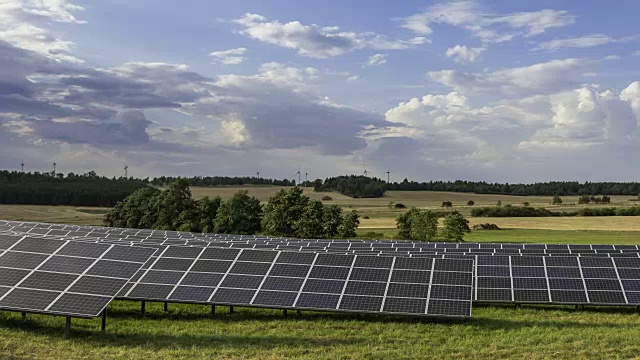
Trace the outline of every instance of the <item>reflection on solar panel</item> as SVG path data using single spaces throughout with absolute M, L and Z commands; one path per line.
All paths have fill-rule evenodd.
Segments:
M 137 247 L 125 247 L 109 244 L 91 244 L 25 236 L 0 235 L 0 309 L 5 310 L 61 315 L 72 317 L 97 317 L 117 293 L 135 274 L 155 250 Z
M 511 256 L 476 256 L 476 284 L 474 300 L 481 302 L 549 303 L 562 304 L 630 305 L 640 305 L 640 259 L 636 258 L 565 257 L 551 257 L 537 256 L 533 257 Z
M 161 254 L 146 264 L 130 285 L 117 295 L 122 298 L 151 301 L 183 302 L 282 308 L 436 316 L 467 317 L 471 315 L 473 272 L 473 260 L 443 259 L 421 259 L 284 252 L 237 249 L 203 248 L 198 249 L 166 247 Z

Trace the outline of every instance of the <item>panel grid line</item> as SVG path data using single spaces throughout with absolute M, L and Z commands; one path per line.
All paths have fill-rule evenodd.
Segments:
M 144 278 L 146 275 L 154 265 L 158 262 L 162 255 L 163 254 L 170 248 L 166 247 L 156 258 L 150 266 L 146 269 L 145 269 L 143 274 L 138 278 L 136 280 L 131 287 L 127 292 L 124 297 L 128 297 L 130 294 L 138 284 L 140 279 Z
M 358 255 L 354 255 L 353 258 L 348 274 L 342 289 L 336 308 L 337 309 L 339 309 L 343 299 L 346 289 L 347 286 L 349 282 L 352 272 L 354 266 Z
M 253 305 L 253 302 L 257 296 L 263 285 L 270 273 L 274 265 L 282 252 L 277 252 L 277 254 L 272 261 L 269 268 L 263 277 L 262 281 L 261 282 L 249 303 Z
M 395 263 L 397 258 L 395 256 L 392 261 L 392 262 L 391 266 L 384 293 L 382 302 L 380 307 L 380 311 L 383 312 L 384 306 L 386 302 L 387 298 L 388 288 L 389 290 L 389 285 L 391 282 L 392 276 L 394 269 Z
M 582 280 L 587 303 L 590 303 L 590 299 L 583 271 L 580 257 L 579 257 L 576 259 L 578 263 L 578 268 L 580 272 L 581 278 Z
M 309 268 L 298 293 L 293 304 L 294 308 L 296 306 L 300 296 L 303 291 L 303 290 L 311 272 L 314 266 L 319 255 L 319 253 L 315 253 L 314 260 L 313 260 L 311 265 Z
M 13 286 L 6 293 L 1 296 L 0 297 L 0 301 L 1 301 L 12 292 L 22 284 L 28 278 L 36 271 L 46 262 L 52 257 L 61 249 L 67 245 L 65 244 L 69 243 L 69 241 L 65 241 L 63 245 L 59 246 L 55 251 L 48 255 L 48 257 L 38 264 L 34 269 L 30 270 L 29 274 L 25 276 L 17 283 Z M 24 238 L 20 240 L 21 242 Z
M 218 285 L 208 298 L 207 303 L 211 303 L 213 298 L 217 292 L 220 288 L 220 287 L 229 274 L 230 271 L 236 263 L 238 259 L 241 255 L 243 253 L 244 249 L 240 249 L 240 250 L 230 265 L 221 279 Z
M 194 266 L 206 249 L 207 248 L 202 248 L 202 249 L 198 254 L 189 267 L 180 278 L 176 283 L 172 290 L 166 295 L 167 299 L 171 299 L 171 296 L 182 282 L 183 280 Z
M 70 290 L 72 286 L 76 284 L 95 264 L 103 258 L 106 253 L 116 246 L 117 245 L 111 245 L 89 266 L 73 281 L 64 289 L 45 309 L 45 311 L 47 311 L 66 293 Z
M 431 293 L 435 266 L 437 259 L 431 259 L 431 266 L 430 277 L 428 286 L 427 297 L 424 314 L 428 314 L 431 297 Z

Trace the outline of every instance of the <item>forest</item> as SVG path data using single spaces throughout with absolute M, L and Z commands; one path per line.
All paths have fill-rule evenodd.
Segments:
M 14 171 L 0 171 L 0 204 L 50 205 L 94 206 L 101 207 L 111 207 L 137 190 L 146 186 L 144 180 L 120 178 L 110 178 L 98 176 L 94 171 L 79 175 L 71 173 L 67 175 L 46 173 L 25 173 Z

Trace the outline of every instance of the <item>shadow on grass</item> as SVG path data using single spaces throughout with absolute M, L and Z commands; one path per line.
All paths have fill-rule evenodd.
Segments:
M 361 338 L 338 339 L 297 336 L 272 336 L 232 335 L 205 335 L 189 333 L 189 329 L 185 327 L 184 332 L 173 334 L 154 333 L 146 332 L 143 323 L 139 332 L 135 332 L 135 328 L 128 328 L 126 333 L 119 333 L 117 327 L 108 328 L 104 334 L 100 332 L 93 321 L 79 320 L 74 320 L 70 341 L 77 341 L 88 342 L 95 346 L 105 346 L 142 347 L 153 350 L 174 349 L 192 349 L 193 347 L 218 349 L 235 347 L 246 349 L 268 350 L 280 347 L 302 347 L 306 349 L 332 347 L 344 345 L 360 344 L 368 340 Z M 64 332 L 64 321 L 45 321 L 23 320 L 16 317 L 10 318 L 0 318 L 0 326 L 10 329 L 30 332 L 53 339 L 62 340 Z M 198 332 L 202 331 L 201 327 Z

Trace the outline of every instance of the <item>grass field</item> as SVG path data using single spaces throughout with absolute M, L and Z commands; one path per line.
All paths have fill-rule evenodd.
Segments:
M 29 315 L 25 322 L 18 313 L 0 313 L 0 359 L 244 359 L 248 358 L 261 359 L 297 358 L 310 359 L 545 359 L 632 358 L 640 355 L 640 315 L 627 308 L 588 308 L 583 311 L 574 311 L 571 307 L 527 306 L 517 309 L 512 306 L 475 306 L 472 319 L 461 322 L 445 322 L 386 317 L 304 312 L 284 318 L 280 311 L 237 308 L 235 314 L 228 314 L 227 309 L 221 306 L 213 320 L 209 315 L 209 308 L 204 306 L 170 304 L 169 313 L 164 313 L 161 304 L 148 304 L 146 318 L 139 315 L 139 302 L 116 301 L 109 306 L 109 315 L 106 334 L 99 333 L 99 320 L 73 320 L 72 338 L 63 339 L 64 317 Z

